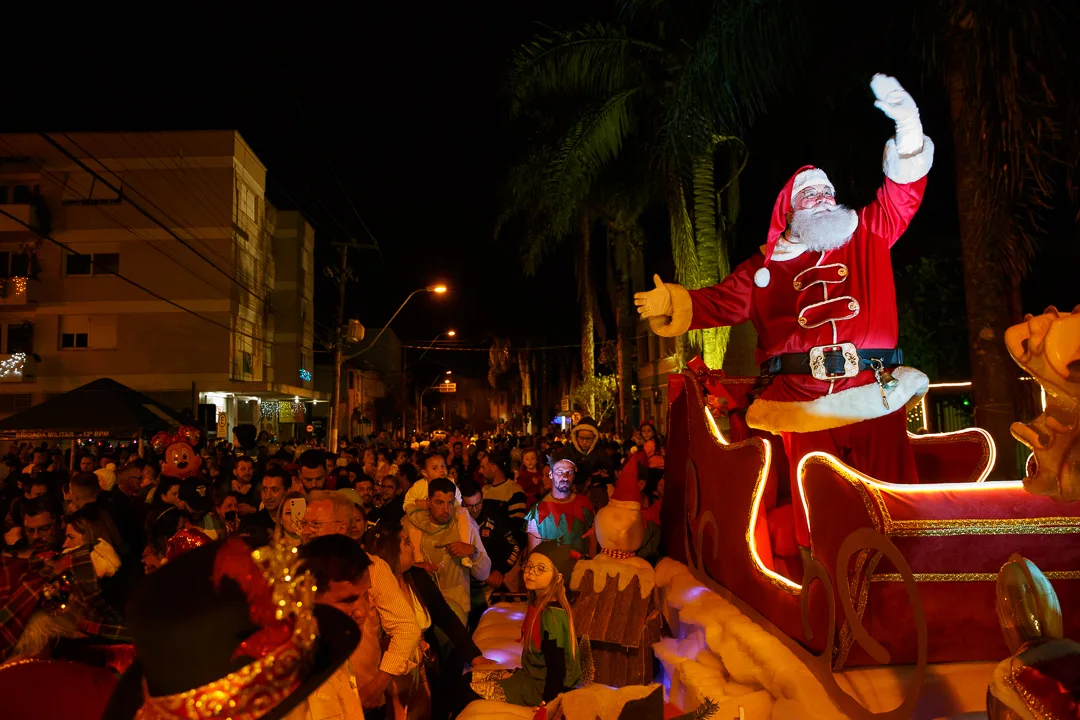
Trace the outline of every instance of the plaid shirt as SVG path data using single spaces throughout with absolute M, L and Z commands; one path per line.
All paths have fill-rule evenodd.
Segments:
M 67 603 L 76 616 L 76 627 L 83 633 L 111 640 L 131 641 L 130 635 L 124 626 L 121 614 L 107 603 L 103 596 L 101 587 L 91 559 L 91 546 L 85 545 L 62 557 L 54 568 L 54 573 L 59 576 L 66 571 L 70 574 L 72 591 Z
M 31 616 L 40 603 L 44 589 L 48 582 L 47 577 L 35 571 L 30 562 L 9 556 L 0 556 L 0 660 L 6 658 L 21 636 Z

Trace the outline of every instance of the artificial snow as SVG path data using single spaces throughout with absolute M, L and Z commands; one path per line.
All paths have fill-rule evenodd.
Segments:
M 571 580 L 571 590 L 579 590 L 585 572 L 593 570 L 593 591 L 598 594 L 602 592 L 609 578 L 617 578 L 617 590 L 623 592 L 634 577 L 638 578 L 641 597 L 646 598 L 651 594 L 656 584 L 656 577 L 654 569 L 646 560 L 636 557 L 617 559 L 601 554 L 595 558 L 579 561 L 574 568 Z
M 666 638 L 652 646 L 664 669 L 670 701 L 683 708 L 695 708 L 706 696 L 721 704 L 717 717 L 737 717 L 741 707 L 746 718 L 799 718 L 803 720 L 831 720 L 845 717 L 831 702 L 820 683 L 803 663 L 778 639 L 741 612 L 737 607 L 696 580 L 686 566 L 664 557 L 655 570 L 661 601 L 661 609 L 677 637 Z M 800 708 L 797 714 L 791 715 L 792 708 Z

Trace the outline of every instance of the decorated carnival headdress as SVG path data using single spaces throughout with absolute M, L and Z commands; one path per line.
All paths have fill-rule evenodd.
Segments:
M 315 606 L 315 582 L 308 573 L 298 573 L 299 559 L 296 549 L 280 544 L 254 551 L 239 537 L 206 545 L 185 552 L 150 576 L 136 590 L 129 607 L 128 620 L 140 663 L 129 672 L 139 673 L 138 683 L 121 681 L 121 687 L 143 687 L 141 707 L 132 715 L 113 715 L 141 720 L 193 720 L 206 717 L 228 717 L 234 720 L 272 720 L 283 717 L 329 677 L 345 661 L 358 642 L 360 632 L 346 615 L 326 605 Z

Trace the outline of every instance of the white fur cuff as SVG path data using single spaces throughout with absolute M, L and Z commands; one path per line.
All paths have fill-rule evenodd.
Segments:
M 922 148 L 917 152 L 909 156 L 902 156 L 898 151 L 895 138 L 890 138 L 887 142 L 884 150 L 883 165 L 884 174 L 890 179 L 899 184 L 908 184 L 916 181 L 926 176 L 931 168 L 934 154 L 934 145 L 930 138 L 924 135 Z
M 886 393 L 889 407 L 885 407 L 882 401 L 880 386 L 875 382 L 806 401 L 781 401 L 756 399 L 746 412 L 746 422 L 750 427 L 775 433 L 790 432 L 806 433 L 836 428 L 883 416 L 917 403 L 928 390 L 928 377 L 917 369 L 899 366 L 892 374 L 899 383 Z

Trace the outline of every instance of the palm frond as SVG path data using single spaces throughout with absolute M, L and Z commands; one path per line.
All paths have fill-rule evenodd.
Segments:
M 534 39 L 519 49 L 512 57 L 510 69 L 504 81 L 505 92 L 509 95 L 511 116 L 516 116 L 530 100 L 548 93 L 569 94 L 580 93 L 590 97 L 607 96 L 634 83 L 635 64 L 632 60 L 635 53 L 651 54 L 662 50 L 659 46 L 630 37 L 623 28 L 596 23 L 573 29 L 555 32 Z
M 544 180 L 554 231 L 559 234 L 567 229 L 573 212 L 588 195 L 596 179 L 607 165 L 617 157 L 625 141 L 633 132 L 635 124 L 632 101 L 640 88 L 633 88 L 615 94 L 598 107 L 585 113 L 563 137 L 559 142 Z
M 699 286 L 699 271 L 698 258 L 695 246 L 693 226 L 687 207 L 684 185 L 677 176 L 672 179 L 670 195 L 668 201 L 669 228 L 676 274 L 676 282 L 687 287 L 695 288 Z
M 800 12 L 800 4 L 782 0 L 730 0 L 714 3 L 709 25 L 695 43 L 684 65 L 680 68 L 666 113 L 664 134 L 675 155 L 685 160 L 701 154 L 710 145 L 713 133 L 742 135 L 781 91 L 793 74 L 790 61 L 799 44 L 798 32 L 801 26 L 795 13 Z

